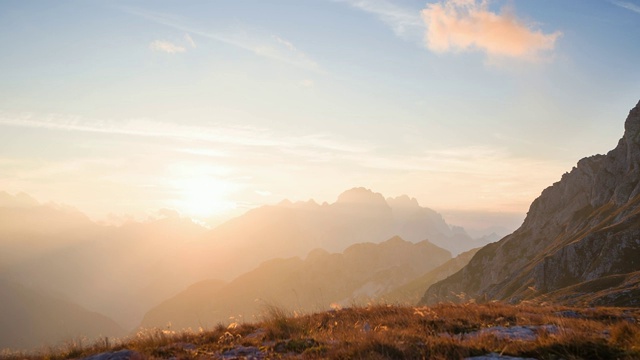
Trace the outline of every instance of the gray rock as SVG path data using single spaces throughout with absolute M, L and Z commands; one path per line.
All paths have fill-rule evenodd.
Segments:
M 464 294 L 479 301 L 496 299 L 511 302 L 540 299 L 573 304 L 632 306 L 640 294 L 640 102 L 630 112 L 625 124 L 625 133 L 615 149 L 604 155 L 597 155 L 580 160 L 577 165 L 558 182 L 547 188 L 532 204 L 523 225 L 500 241 L 483 247 L 462 270 L 450 277 L 431 286 L 420 303 L 431 304 L 443 301 L 460 302 L 458 294 Z
M 466 358 L 463 360 L 538 360 L 534 358 L 526 358 L 516 357 L 506 356 L 495 353 L 491 353 L 486 355 Z
M 498 326 L 486 328 L 466 334 L 465 337 L 477 337 L 483 335 L 489 334 L 493 335 L 500 340 L 523 341 L 535 341 L 541 332 L 545 332 L 549 334 L 558 334 L 561 330 L 555 325 L 545 325 L 541 326 L 516 326 L 508 327 Z
M 263 359 L 266 357 L 266 353 L 262 352 L 259 348 L 252 346 L 238 346 L 234 348 L 226 351 L 222 353 L 222 359 L 246 359 L 250 360 L 257 359 Z
M 137 352 L 132 350 L 123 349 L 123 350 L 112 352 L 107 352 L 94 355 L 85 358 L 82 360 L 140 360 L 142 359 L 141 355 Z

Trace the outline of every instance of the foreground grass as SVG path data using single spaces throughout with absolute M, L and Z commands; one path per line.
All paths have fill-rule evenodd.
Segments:
M 386 305 L 356 307 L 300 316 L 292 316 L 283 310 L 273 307 L 268 308 L 262 322 L 221 325 L 211 330 L 176 332 L 158 329 L 144 330 L 132 338 L 115 341 L 104 340 L 88 345 L 71 342 L 60 349 L 34 354 L 7 353 L 0 355 L 5 360 L 82 358 L 105 352 L 116 352 L 139 359 L 175 358 L 180 359 L 265 359 L 290 358 L 317 359 L 328 358 L 351 359 L 458 359 L 495 353 L 509 356 L 542 359 L 640 359 L 640 309 L 602 308 L 572 308 L 523 304 L 515 306 L 500 303 L 470 304 L 444 304 L 431 307 L 402 307 Z

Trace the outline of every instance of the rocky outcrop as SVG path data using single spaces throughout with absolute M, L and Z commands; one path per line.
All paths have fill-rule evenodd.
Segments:
M 625 124 L 625 133 L 615 149 L 604 155 L 597 155 L 580 160 L 577 165 L 558 182 L 543 191 L 540 197 L 533 202 L 523 224 L 520 228 L 497 243 L 489 244 L 478 252 L 466 267 L 447 279 L 431 286 L 424 295 L 423 302 L 430 303 L 472 298 L 517 301 L 528 299 L 556 300 L 573 303 L 586 302 L 590 303 L 607 301 L 593 297 L 589 292 L 580 293 L 576 285 L 616 275 L 632 273 L 640 269 L 640 103 L 630 112 Z M 561 290 L 572 288 L 577 291 L 570 296 Z

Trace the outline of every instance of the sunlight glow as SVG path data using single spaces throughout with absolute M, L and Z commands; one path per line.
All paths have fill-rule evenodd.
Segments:
M 211 177 L 200 177 L 198 178 L 183 179 L 176 182 L 176 188 L 179 198 L 172 204 L 182 213 L 191 217 L 205 218 L 227 212 L 236 208 L 236 203 L 227 199 L 237 186 L 229 182 Z

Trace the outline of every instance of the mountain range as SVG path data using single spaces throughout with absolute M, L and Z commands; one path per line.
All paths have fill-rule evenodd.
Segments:
M 52 204 L 42 204 L 25 194 L 11 195 L 0 192 L 0 324 L 1 347 L 24 348 L 54 343 L 81 335 L 89 337 L 118 336 L 130 329 L 153 327 L 177 329 L 207 327 L 231 321 L 250 321 L 273 307 L 307 312 L 377 300 L 405 304 L 420 300 L 420 304 L 467 301 L 548 302 L 588 306 L 606 305 L 640 306 L 640 144 L 640 102 L 627 116 L 623 137 L 609 154 L 587 157 L 539 196 L 532 204 L 521 227 L 496 242 L 501 234 L 485 234 L 481 239 L 472 239 L 463 228 L 448 224 L 441 215 L 405 195 L 389 199 L 366 188 L 354 188 L 341 193 L 335 203 L 289 202 L 259 207 L 209 230 L 170 211 L 158 219 L 112 226 L 96 223 L 74 208 Z
M 451 258 L 450 254 L 481 245 L 490 239 L 473 240 L 459 227 L 449 225 L 437 212 L 418 205 L 417 201 L 407 196 L 385 199 L 382 195 L 363 188 L 354 188 L 341 194 L 334 204 L 318 204 L 313 201 L 292 203 L 287 201 L 254 209 L 215 228 L 208 229 L 174 213 L 165 210 L 162 218 L 140 222 L 130 221 L 118 226 L 96 223 L 74 208 L 53 204 L 42 204 L 26 194 L 10 195 L 0 191 L 0 279 L 107 316 L 126 329 L 136 329 L 147 311 L 198 282 L 216 278 L 226 284 L 259 266 L 262 262 L 280 258 L 303 257 L 316 248 L 339 253 L 354 244 L 368 242 L 379 243 L 399 234 L 414 242 L 429 240 L 446 248 L 443 262 Z M 408 281 L 411 276 L 423 275 L 423 268 L 405 273 L 400 282 Z M 51 343 L 65 339 L 53 336 L 46 340 Z M 11 325 L 7 323 L 0 323 L 0 332 Z M 343 297 L 348 298 L 351 293 L 346 291 Z
M 239 321 L 252 321 L 261 316 L 271 306 L 303 313 L 328 309 L 332 306 L 349 306 L 366 303 L 430 271 L 451 259 L 449 252 L 426 241 L 411 243 L 396 236 L 379 244 L 363 243 L 350 246 L 341 253 L 330 253 L 325 250 L 317 249 L 309 253 L 304 260 L 298 257 L 271 260 L 227 283 L 215 280 L 204 281 L 194 285 L 149 311 L 141 323 L 142 328 L 162 328 L 170 324 L 173 329 L 198 328 L 211 328 L 219 323 L 225 323 L 232 319 Z

